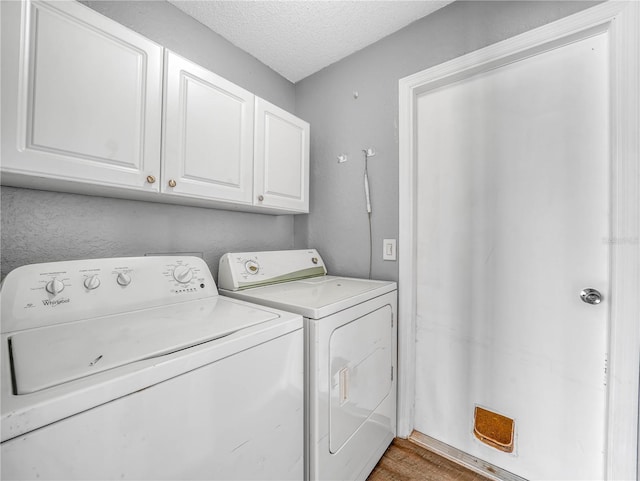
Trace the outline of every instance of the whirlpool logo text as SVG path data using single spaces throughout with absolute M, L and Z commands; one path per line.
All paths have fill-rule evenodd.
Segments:
M 71 299 L 67 298 L 62 298 L 60 299 L 51 300 L 47 299 L 43 300 L 42 301 L 45 306 L 55 307 L 61 304 L 69 303 Z

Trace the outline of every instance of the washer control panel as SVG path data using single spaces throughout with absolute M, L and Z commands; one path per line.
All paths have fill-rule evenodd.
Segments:
M 209 268 L 201 258 L 188 256 L 150 256 L 137 257 L 68 261 L 22 266 L 9 273 L 2 284 L 1 297 L 2 305 L 0 326 L 3 333 L 90 318 L 122 313 L 140 309 L 163 306 L 179 302 L 217 296 L 217 289 Z
M 325 275 L 327 271 L 321 257 L 315 249 L 300 250 L 270 251 L 256 252 L 228 253 L 222 256 L 219 266 L 219 285 L 221 289 L 234 290 L 244 289 L 269 284 Z

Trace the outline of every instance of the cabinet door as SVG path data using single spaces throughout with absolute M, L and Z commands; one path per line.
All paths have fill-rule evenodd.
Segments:
M 309 211 L 309 138 L 310 128 L 308 123 L 264 100 L 256 97 L 256 123 L 254 171 L 254 192 L 256 205 L 279 208 L 290 211 L 305 213 Z
M 206 199 L 213 199 L 250 204 L 252 199 L 254 95 L 209 71 L 167 50 L 165 56 L 165 127 L 163 158 L 162 192 Z
M 162 47 L 75 1 L 40 2 L 27 0 L 23 2 L 2 2 L 2 182 L 46 189 L 61 183 L 89 184 L 157 192 L 159 184 L 146 181 L 159 177 L 161 133 L 162 68 Z

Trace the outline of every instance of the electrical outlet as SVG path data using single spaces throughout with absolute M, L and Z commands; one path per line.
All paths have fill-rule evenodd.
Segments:
M 383 260 L 387 260 L 396 261 L 396 239 L 383 239 Z

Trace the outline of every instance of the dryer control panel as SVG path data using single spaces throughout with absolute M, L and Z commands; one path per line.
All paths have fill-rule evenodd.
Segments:
M 232 291 L 282 282 L 326 275 L 327 271 L 322 259 L 315 249 L 270 251 L 256 252 L 228 253 L 220 258 L 218 282 L 220 288 Z
M 218 295 L 215 283 L 208 267 L 202 258 L 188 256 L 150 256 L 67 261 L 27 265 L 15 269 L 7 275 L 2 285 L 1 329 L 2 333 L 128 312 L 140 309 L 163 306 L 184 301 L 201 299 Z

